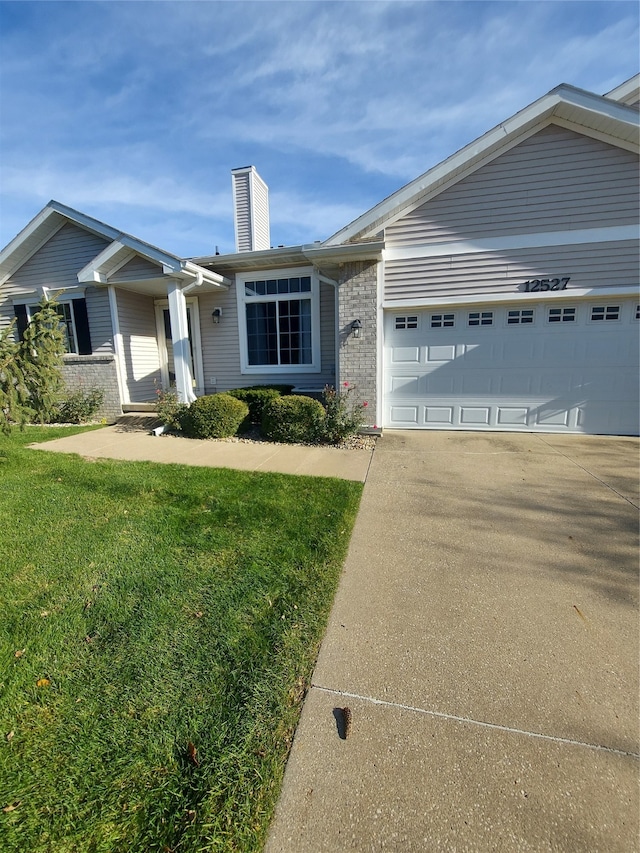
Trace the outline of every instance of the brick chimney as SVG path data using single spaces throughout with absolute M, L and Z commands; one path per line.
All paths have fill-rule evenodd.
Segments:
M 258 174 L 254 166 L 231 169 L 232 178 L 236 252 L 270 249 L 270 239 L 268 187 Z

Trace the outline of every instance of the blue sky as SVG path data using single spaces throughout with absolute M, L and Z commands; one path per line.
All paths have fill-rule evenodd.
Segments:
M 603 94 L 638 72 L 639 13 L 636 1 L 456 2 L 270 2 L 121 2 L 0 2 L 0 246 L 4 246 L 52 197 L 174 253 L 187 256 L 234 250 L 230 169 L 253 164 L 270 187 L 272 244 L 292 245 L 326 238 L 383 198 L 562 82 Z

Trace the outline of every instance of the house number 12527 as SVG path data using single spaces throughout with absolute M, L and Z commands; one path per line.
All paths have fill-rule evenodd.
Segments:
M 562 277 L 564 278 L 544 279 L 535 279 L 524 282 L 524 291 L 527 292 L 552 291 L 566 290 L 570 277 Z

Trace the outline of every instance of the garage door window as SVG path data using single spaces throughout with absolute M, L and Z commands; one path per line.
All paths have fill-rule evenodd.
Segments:
M 636 305 L 635 312 L 635 320 L 640 320 L 640 305 Z
M 417 315 L 412 315 L 408 316 L 395 316 L 395 329 L 397 330 L 418 329 L 418 319 Z
M 516 309 L 507 311 L 507 325 L 528 324 L 532 324 L 534 321 L 534 309 Z
M 564 307 L 562 308 L 549 308 L 548 315 L 548 323 L 573 322 L 576 320 L 576 307 Z
M 452 313 L 448 313 L 444 314 L 432 314 L 430 319 L 431 321 L 431 327 L 435 328 L 454 327 L 455 323 L 454 314 Z
M 591 322 L 606 321 L 618 321 L 620 318 L 620 306 L 593 306 L 591 310 Z
M 470 312 L 468 316 L 468 327 L 489 326 L 493 325 L 493 311 L 485 311 L 483 312 Z

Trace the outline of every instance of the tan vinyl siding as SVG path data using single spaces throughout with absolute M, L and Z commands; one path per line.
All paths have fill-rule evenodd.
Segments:
M 529 279 L 571 276 L 567 289 L 609 286 L 618 287 L 638 284 L 638 242 L 633 240 L 602 243 L 596 243 L 484 252 L 385 262 L 385 299 L 414 299 L 476 295 L 486 293 L 515 293 L 520 284 Z
M 2 287 L 0 302 L 0 328 L 6 327 L 14 316 L 13 304 L 23 296 L 31 298 L 42 296 L 42 286 L 53 290 L 78 286 L 77 273 L 108 245 L 108 241 L 71 223 L 67 223 L 61 228 L 27 261 L 8 279 Z M 88 314 L 94 351 L 112 352 L 110 337 L 111 324 L 106 295 L 99 295 L 97 288 L 87 287 L 86 292 Z
M 257 250 L 266 249 L 270 248 L 270 235 L 269 212 L 268 189 L 265 183 L 255 175 L 253 175 L 252 188 L 253 186 L 252 209 L 254 235 L 253 248 Z
M 146 259 L 136 256 L 109 277 L 109 283 L 115 284 L 150 279 L 158 278 L 163 276 L 162 268 Z
M 638 161 L 634 154 L 564 128 L 550 125 L 392 224 L 384 231 L 388 248 L 509 235 L 632 224 L 638 221 Z
M 126 381 L 131 402 L 143 402 L 155 400 L 156 387 L 161 387 L 161 379 L 157 339 L 154 298 L 118 289 L 117 298 L 119 326 L 122 337 L 125 360 Z
M 250 177 L 248 173 L 233 175 L 234 187 L 234 194 L 236 229 L 236 249 L 238 252 L 243 251 L 248 251 L 252 248 L 251 227 L 251 214 L 250 187 L 249 185 Z
M 205 385 L 205 392 L 223 391 L 238 387 L 275 383 L 318 388 L 335 383 L 335 315 L 333 286 L 320 284 L 321 373 L 280 373 L 242 374 L 240 368 L 240 356 L 237 305 L 235 285 L 225 292 L 204 294 L 198 297 Z M 221 323 L 214 325 L 211 317 L 214 307 L 221 307 L 223 311 Z
M 99 287 L 87 286 L 85 293 L 92 349 L 93 354 L 107 355 L 114 353 L 112 325 L 108 293 L 106 287 Z

